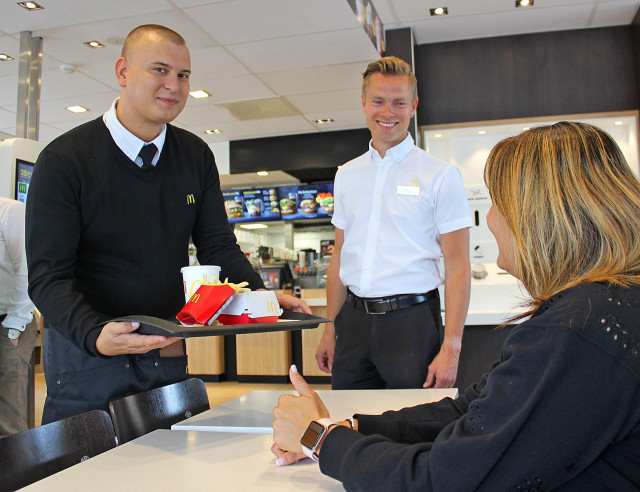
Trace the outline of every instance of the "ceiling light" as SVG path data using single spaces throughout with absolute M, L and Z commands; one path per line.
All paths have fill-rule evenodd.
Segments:
M 442 138 L 442 134 L 438 133 L 439 134 L 435 134 L 434 137 L 437 138 Z
M 84 106 L 74 105 L 76 106 L 72 106 L 66 107 L 67 110 L 74 113 L 83 113 L 88 111 L 88 108 L 82 107 Z
M 246 224 L 240 224 L 240 227 L 246 229 L 264 229 L 268 227 L 267 225 L 259 223 L 250 223 Z
M 210 94 L 203 90 L 195 90 L 197 91 L 193 91 L 189 92 L 189 95 L 194 98 L 198 99 L 201 98 L 205 98 L 210 97 Z
M 438 8 L 433 8 L 429 9 L 431 17 L 432 16 L 439 16 L 448 15 L 448 8 L 446 7 L 436 7 Z
M 221 134 L 222 132 L 221 130 L 216 128 L 217 129 L 208 129 L 203 132 L 206 134 Z
M 84 45 L 88 47 L 93 49 L 98 48 L 102 48 L 106 46 L 98 41 L 92 40 L 94 41 L 91 41 L 83 42 Z
M 32 1 L 27 1 L 23 2 L 17 2 L 17 4 L 26 9 L 31 11 L 34 10 L 40 10 L 45 8 L 42 6 Z
M 516 0 L 515 2 L 515 6 L 518 7 L 529 7 L 533 6 L 534 2 L 534 0 Z
M 334 122 L 334 119 L 330 118 L 326 118 L 322 119 L 318 119 L 314 120 L 314 123 L 319 124 L 323 124 L 330 123 Z
M 270 174 L 266 171 L 259 171 L 258 170 L 257 175 L 262 176 L 267 176 Z
M 13 59 L 14 58 L 6 54 L 2 53 L 0 53 L 0 61 L 8 61 Z
M 529 127 L 525 127 L 521 130 L 523 131 L 527 131 L 531 128 Z
M 485 135 L 487 132 L 484 130 L 479 130 L 478 133 L 480 135 Z
M 614 125 L 619 126 L 623 125 L 625 123 L 622 121 L 616 121 L 615 120 Z

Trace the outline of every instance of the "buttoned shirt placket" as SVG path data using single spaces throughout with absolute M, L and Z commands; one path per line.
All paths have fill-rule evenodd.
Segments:
M 361 295 L 368 298 L 371 286 L 371 279 L 373 271 L 379 233 L 380 223 L 380 216 L 383 199 L 383 193 L 389 170 L 395 161 L 388 152 L 382 160 L 376 151 L 371 150 L 371 164 L 376 167 L 376 173 L 373 190 L 366 243 L 363 255 L 363 266 L 361 276 Z

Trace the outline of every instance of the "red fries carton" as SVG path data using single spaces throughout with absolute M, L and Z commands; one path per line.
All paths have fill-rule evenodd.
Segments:
M 217 319 L 220 323 L 225 324 L 267 323 L 276 322 L 282 313 L 275 293 L 271 291 L 254 291 L 236 294 L 230 303 L 223 308 L 221 313 Z
M 204 284 L 199 287 L 176 317 L 182 323 L 186 325 L 192 325 L 196 324 L 207 325 L 211 325 L 218 317 L 222 311 L 231 301 L 235 292 L 234 288 L 227 284 L 217 285 L 212 285 Z

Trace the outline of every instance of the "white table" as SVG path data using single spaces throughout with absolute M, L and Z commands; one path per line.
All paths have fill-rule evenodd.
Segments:
M 157 492 L 166 490 L 181 491 L 219 490 L 225 491 L 272 490 L 343 490 L 341 483 L 321 474 L 318 465 L 310 460 L 304 460 L 294 465 L 279 467 L 275 465 L 275 457 L 270 451 L 272 435 L 199 432 L 179 432 L 167 430 L 157 430 L 51 476 L 21 490 L 34 491 L 84 491 L 101 492 L 150 491 Z
M 230 401 L 172 426 L 172 430 L 188 430 L 218 432 L 235 432 L 272 434 L 273 409 L 277 404 L 279 396 L 286 393 L 298 394 L 294 391 L 287 392 L 279 391 L 254 391 Z M 438 401 L 446 397 L 456 398 L 459 391 L 455 388 L 447 389 L 374 390 L 325 390 L 317 391 L 334 420 L 342 420 L 356 413 L 371 414 L 378 414 L 388 410 L 395 410 L 420 404 Z

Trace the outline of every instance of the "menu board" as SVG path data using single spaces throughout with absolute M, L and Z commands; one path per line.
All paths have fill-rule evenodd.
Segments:
M 319 218 L 325 218 L 332 217 L 334 205 L 333 194 L 333 183 L 326 184 L 300 185 L 299 186 L 279 187 L 278 192 L 281 217 L 284 220 Z
M 27 196 L 31 178 L 33 172 L 34 164 L 32 163 L 16 159 L 16 169 L 15 173 L 16 179 L 15 196 L 16 200 L 26 204 Z
M 270 188 L 268 189 L 236 190 L 223 192 L 224 203 L 228 218 L 230 223 L 275 220 L 280 220 L 280 210 L 278 200 L 277 188 Z

